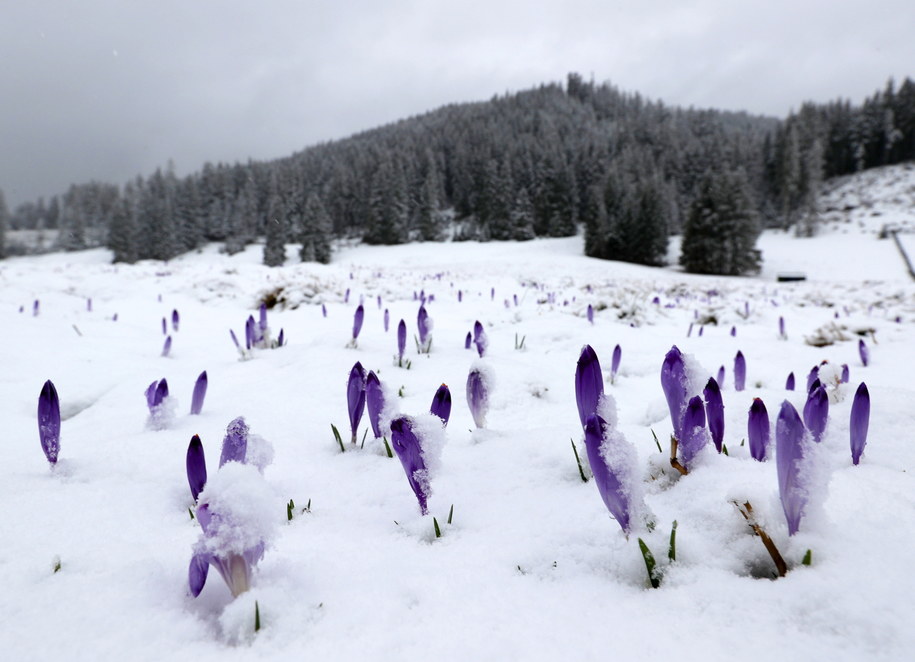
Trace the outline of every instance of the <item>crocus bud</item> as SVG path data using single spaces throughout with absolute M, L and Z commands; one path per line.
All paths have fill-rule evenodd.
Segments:
M 285 343 L 285 339 L 284 330 L 285 329 L 281 328 L 277 339 L 277 347 L 282 347 Z
M 350 288 L 347 288 L 345 292 L 344 299 L 344 303 L 348 303 L 350 295 Z
M 43 451 L 49 463 L 53 465 L 57 463 L 60 441 L 60 428 L 61 424 L 59 398 L 55 387 L 51 381 L 47 380 L 44 384 L 39 395 L 37 413 L 40 443 Z
M 794 372 L 790 372 L 786 380 L 785 389 L 791 391 L 795 390 L 795 377 Z
M 472 340 L 472 333 L 468 331 L 466 336 L 465 339 L 465 349 L 468 350 L 471 348 Z
M 389 309 L 386 308 L 384 311 L 383 320 L 383 325 L 385 333 L 387 333 L 389 329 L 390 317 Z
M 617 344 L 614 349 L 612 354 L 611 365 L 611 383 L 615 383 L 614 382 L 620 366 L 621 360 L 621 348 L 619 344 Z
M 736 337 L 736 326 L 732 326 L 730 330 L 730 334 L 732 337 Z
M 666 355 L 661 369 L 661 383 L 669 408 L 673 429 L 674 437 L 679 440 L 682 435 L 683 417 L 687 404 L 688 395 L 687 390 L 687 379 L 682 355 L 677 346 L 673 346 Z
M 581 423 L 584 428 L 589 415 L 596 414 L 600 399 L 604 392 L 603 385 L 603 378 L 600 364 L 596 354 L 590 345 L 585 345 L 582 349 L 577 363 L 575 377 L 575 394 Z
M 365 383 L 366 375 L 361 363 L 356 362 L 350 372 L 347 384 L 347 403 L 352 435 L 351 442 L 355 445 L 357 438 L 357 429 L 362 417 L 365 405 Z
M 193 391 L 191 408 L 190 413 L 193 415 L 199 415 L 203 406 L 208 384 L 207 371 L 201 372 L 196 381 Z
M 709 431 L 716 450 L 720 453 L 722 449 L 725 422 L 724 417 L 724 408 L 722 398 L 719 387 L 714 378 L 709 378 L 706 386 L 703 392 L 705 400 L 706 411 Z
M 692 460 L 706 444 L 708 440 L 708 434 L 706 428 L 706 417 L 702 399 L 698 396 L 694 396 L 687 405 L 683 418 L 682 435 L 679 439 L 678 450 L 678 458 L 681 464 L 688 469 Z
M 626 441 L 622 439 L 608 439 L 606 423 L 594 413 L 587 418 L 584 428 L 585 436 L 585 445 L 596 486 L 605 505 L 624 531 L 629 534 L 631 521 L 630 502 L 630 486 L 624 484 L 625 478 L 629 475 L 624 467 L 612 466 L 607 460 L 611 457 L 618 461 L 624 457 L 608 448 L 609 452 L 602 452 L 604 445 L 612 441 Z
M 483 358 L 488 345 L 488 340 L 483 326 L 480 321 L 475 321 L 473 331 L 473 341 L 478 351 L 479 357 Z
M 462 291 L 460 290 L 458 290 L 457 294 L 457 298 L 459 303 L 462 302 Z
M 859 386 L 855 394 L 851 410 L 850 421 L 850 444 L 853 464 L 857 465 L 865 447 L 869 423 L 870 405 L 869 391 L 863 381 Z
M 485 421 L 489 406 L 489 390 L 485 377 L 479 368 L 472 368 L 469 373 L 466 385 L 466 398 L 475 424 L 477 428 L 483 428 L 485 425 Z
M 327 311 L 326 306 L 323 302 L 321 307 L 322 313 L 322 317 L 326 318 L 327 316 Z
M 381 426 L 381 417 L 384 406 L 384 398 L 382 388 L 379 380 L 374 371 L 369 371 L 365 380 L 365 403 L 370 424 L 375 438 L 377 439 L 384 436 Z
M 594 314 L 593 306 L 590 303 L 587 308 L 587 313 L 586 311 L 587 318 L 589 323 L 593 324 Z
M 850 375 L 849 374 L 849 366 L 846 364 L 842 364 L 841 368 L 841 372 L 840 383 L 848 383 Z
M 169 355 L 172 344 L 172 338 L 169 334 L 166 339 L 164 343 L 161 355 L 162 357 L 166 357 Z
M 810 431 L 815 442 L 820 442 L 826 427 L 828 416 L 829 402 L 827 393 L 825 388 L 821 385 L 812 390 L 808 397 L 803 410 L 803 416 L 805 425 Z
M 858 347 L 859 351 L 859 355 L 863 366 L 867 367 L 869 362 L 869 350 L 866 344 L 863 339 L 860 338 Z
M 746 361 L 741 351 L 738 351 L 735 357 L 734 364 L 734 372 L 735 390 L 739 392 L 745 390 L 746 372 Z
M 249 316 L 246 321 L 245 331 L 246 341 L 246 349 L 249 350 L 253 347 L 256 341 L 255 322 L 253 316 Z
M 430 412 L 442 420 L 443 425 L 447 426 L 450 416 L 452 405 L 452 401 L 450 391 L 446 384 L 442 384 L 437 390 L 435 394 L 430 408 Z
M 180 319 L 178 311 L 175 309 L 173 309 L 172 314 L 172 326 L 174 332 L 178 332 Z
M 767 411 L 763 401 L 759 398 L 754 398 L 749 410 L 748 419 L 748 439 L 751 456 L 756 460 L 761 461 L 765 461 L 770 440 L 770 424 Z
M 780 499 L 788 525 L 789 535 L 793 535 L 798 531 L 801 518 L 808 499 L 808 491 L 803 479 L 800 464 L 805 452 L 805 427 L 794 407 L 787 400 L 782 403 L 776 424 L 776 460 Z
M 196 503 L 198 496 L 205 486 L 207 479 L 207 474 L 205 457 L 202 443 L 198 435 L 194 435 L 189 444 L 186 455 L 186 471 L 191 493 Z
M 220 468 L 228 462 L 233 462 L 245 463 L 247 452 L 248 437 L 249 429 L 243 417 L 238 417 L 231 421 L 227 427 L 226 434 L 223 440 L 219 465 Z
M 381 309 L 382 307 L 382 299 L 380 295 L 377 295 L 377 305 L 378 309 Z
M 418 312 L 417 319 L 417 327 L 421 352 L 428 352 L 431 345 L 431 321 L 424 305 L 421 305 Z
M 819 365 L 815 365 L 807 375 L 806 384 L 806 389 L 808 393 L 813 389 L 815 381 L 818 381 L 819 369 Z
M 780 338 L 784 339 L 787 337 L 785 331 L 785 324 L 784 317 L 780 315 L 779 320 L 779 334 Z
M 405 321 L 401 319 L 398 326 L 397 336 L 398 356 L 398 363 L 402 362 L 406 344 L 406 328 Z
M 266 303 L 261 303 L 259 307 L 259 321 L 258 326 L 260 333 L 261 338 L 268 328 Z
M 725 368 L 722 364 L 719 368 L 717 375 L 716 380 L 719 385 L 719 389 L 724 383 L 725 377 Z
M 352 332 L 352 339 L 354 343 L 357 339 L 362 327 L 364 319 L 364 308 L 361 303 L 356 309 L 354 317 Z
M 416 496 L 423 516 L 428 514 L 427 501 L 431 495 L 427 471 L 423 457 L 421 443 L 415 431 L 413 422 L 409 417 L 401 416 L 392 421 L 391 425 L 392 435 L 392 443 L 394 450 L 401 462 L 411 488 Z
M 167 335 L 167 321 L 165 317 L 161 317 L 161 327 L 163 335 Z

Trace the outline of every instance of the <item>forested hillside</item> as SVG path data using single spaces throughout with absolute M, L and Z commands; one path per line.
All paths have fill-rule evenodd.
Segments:
M 824 105 L 806 104 L 785 120 L 722 111 L 675 108 L 570 74 L 565 86 L 552 84 L 478 103 L 456 104 L 341 140 L 310 147 L 287 158 L 266 162 L 206 165 L 200 171 L 179 179 L 170 167 L 119 185 L 95 182 L 71 186 L 65 194 L 21 205 L 8 215 L 0 197 L 0 252 L 3 248 L 3 227 L 49 231 L 54 249 L 73 250 L 106 244 L 116 260 L 167 259 L 211 241 L 221 242 L 230 254 L 263 237 L 265 264 L 282 264 L 285 243 L 300 244 L 302 260 L 329 261 L 332 239 L 346 237 L 380 245 L 412 241 L 514 239 L 572 235 L 583 225 L 587 255 L 654 265 L 662 261 L 669 233 L 681 233 L 699 246 L 715 244 L 726 265 L 703 250 L 683 251 L 698 261 L 683 263 L 688 270 L 715 273 L 743 273 L 755 269 L 759 256 L 731 254 L 750 251 L 762 226 L 795 226 L 803 235 L 816 232 L 815 194 L 824 178 L 915 158 L 915 84 L 908 77 L 897 90 L 892 82 L 858 107 L 844 100 Z M 6 240 L 7 253 L 26 250 Z

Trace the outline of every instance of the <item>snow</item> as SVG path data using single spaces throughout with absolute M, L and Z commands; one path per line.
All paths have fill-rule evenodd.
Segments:
M 0 649 L 9 660 L 226 659 L 498 659 L 655 659 L 905 660 L 914 648 L 915 577 L 909 570 L 915 527 L 914 380 L 915 288 L 892 241 L 878 239 L 877 221 L 904 224 L 912 209 L 894 202 L 893 191 L 912 182 L 912 170 L 890 169 L 844 184 L 869 196 L 868 214 L 832 221 L 817 238 L 799 239 L 778 230 L 763 234 L 764 269 L 759 278 L 712 278 L 584 258 L 580 238 L 505 243 L 343 247 L 330 265 L 297 264 L 273 270 L 260 265 L 261 246 L 228 258 L 214 246 L 164 264 L 111 265 L 105 250 L 0 261 L 0 392 L 6 427 L 0 450 L 0 581 Z M 212 477 L 227 424 L 239 415 L 273 447 L 273 463 L 265 468 L 254 535 L 273 535 L 248 592 L 234 599 L 214 571 L 196 600 L 187 593 L 188 562 L 200 533 L 185 473 L 185 451 L 192 434 L 201 435 Z M 859 467 L 850 464 L 849 419 L 852 397 L 834 398 L 824 439 L 815 450 L 819 483 L 798 534 L 789 538 L 778 494 L 775 461 L 754 462 L 745 443 L 748 408 L 755 396 L 764 399 L 773 422 L 783 398 L 802 410 L 804 376 L 820 362 L 850 366 L 849 394 L 864 380 L 872 397 L 869 440 Z M 616 382 L 604 387 L 617 403 L 619 433 L 634 446 L 644 502 L 658 526 L 643 535 L 664 573 L 660 589 L 650 589 L 637 542 L 612 521 L 593 484 L 582 484 L 568 440 L 582 438 L 573 389 L 579 348 L 589 343 L 607 365 L 617 342 L 624 354 Z M 437 386 L 449 383 L 455 404 L 441 440 L 430 511 L 443 530 L 435 539 L 430 517 L 422 517 L 399 462 L 372 446 L 340 452 L 329 425 L 348 430 L 344 379 L 356 360 L 379 375 L 393 409 L 414 417 L 426 414 Z M 669 414 L 659 382 L 661 362 L 673 343 L 704 367 L 703 381 L 742 350 L 748 364 L 745 392 L 723 384 L 727 457 L 705 448 L 682 478 L 668 466 Z M 396 324 L 385 334 L 380 310 L 367 306 L 358 349 L 347 348 L 356 301 L 377 297 L 414 335 L 420 289 L 435 323 L 435 342 L 428 357 L 408 347 L 411 369 L 395 367 Z M 489 342 L 485 363 L 495 379 L 485 430 L 475 431 L 463 392 L 476 352 L 463 342 L 476 319 L 484 324 Z M 227 329 L 239 330 L 267 292 L 282 302 L 268 312 L 271 329 L 284 328 L 289 344 L 240 360 Z M 62 417 L 59 464 L 51 470 L 39 446 L 35 402 L 47 378 L 58 388 Z M 146 386 L 165 376 L 178 408 L 165 430 L 147 428 Z M 771 582 L 772 561 L 735 507 L 749 499 L 759 523 L 773 539 L 790 567 L 786 577 Z M 186 414 L 196 378 L 203 369 L 210 377 L 205 407 L 198 417 Z M 182 318 L 169 357 L 162 357 L 161 318 L 176 309 Z M 806 271 L 806 283 L 775 283 L 782 270 Z M 677 520 L 677 562 L 666 560 L 672 521 Z M 862 366 L 856 343 L 863 336 L 871 350 L 870 364 Z M 797 392 L 782 389 L 790 370 L 800 377 Z M 804 341 L 820 333 L 834 342 L 817 348 Z M 705 333 L 686 334 L 698 311 Z M 778 316 L 785 317 L 787 340 L 778 336 Z M 255 600 L 263 627 L 253 633 Z M 285 516 L 289 498 L 297 505 L 291 522 Z M 812 549 L 811 567 L 799 562 Z

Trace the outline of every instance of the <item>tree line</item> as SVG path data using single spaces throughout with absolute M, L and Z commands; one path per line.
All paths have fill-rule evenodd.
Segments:
M 0 195 L 0 252 L 5 228 L 57 231 L 51 247 L 65 251 L 107 245 L 117 261 L 166 260 L 215 240 L 231 255 L 262 239 L 265 265 L 283 264 L 285 244 L 297 244 L 302 260 L 328 262 L 334 238 L 351 238 L 374 244 L 451 240 L 523 240 L 546 236 L 569 236 L 584 228 L 586 255 L 652 265 L 663 262 L 670 233 L 683 234 L 682 264 L 687 270 L 708 273 L 746 273 L 758 268 L 759 258 L 753 247 L 762 227 L 796 227 L 802 235 L 816 232 L 815 194 L 824 178 L 915 158 L 915 84 L 908 77 L 897 89 L 892 82 L 858 106 L 844 100 L 825 104 L 806 103 L 784 120 L 716 110 L 676 108 L 570 74 L 565 85 L 551 84 L 477 103 L 456 104 L 336 141 L 315 145 L 285 158 L 263 162 L 205 165 L 200 171 L 179 179 L 170 166 L 120 186 L 95 182 L 71 186 L 64 194 L 20 205 L 9 215 Z

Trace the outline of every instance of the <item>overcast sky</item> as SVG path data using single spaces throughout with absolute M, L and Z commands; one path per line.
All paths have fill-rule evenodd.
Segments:
M 96 179 L 121 184 L 137 174 L 147 174 L 172 158 L 180 175 L 199 169 L 204 162 L 279 158 L 317 142 L 336 138 L 454 102 L 474 101 L 552 81 L 563 81 L 570 70 L 675 105 L 748 110 L 782 117 L 805 100 L 826 101 L 840 97 L 859 102 L 893 78 L 915 77 L 915 0 L 762 0 L 481 0 L 318 0 L 243 2 L 211 0 L 0 0 L 0 184 L 9 205 L 64 191 L 69 183 Z

